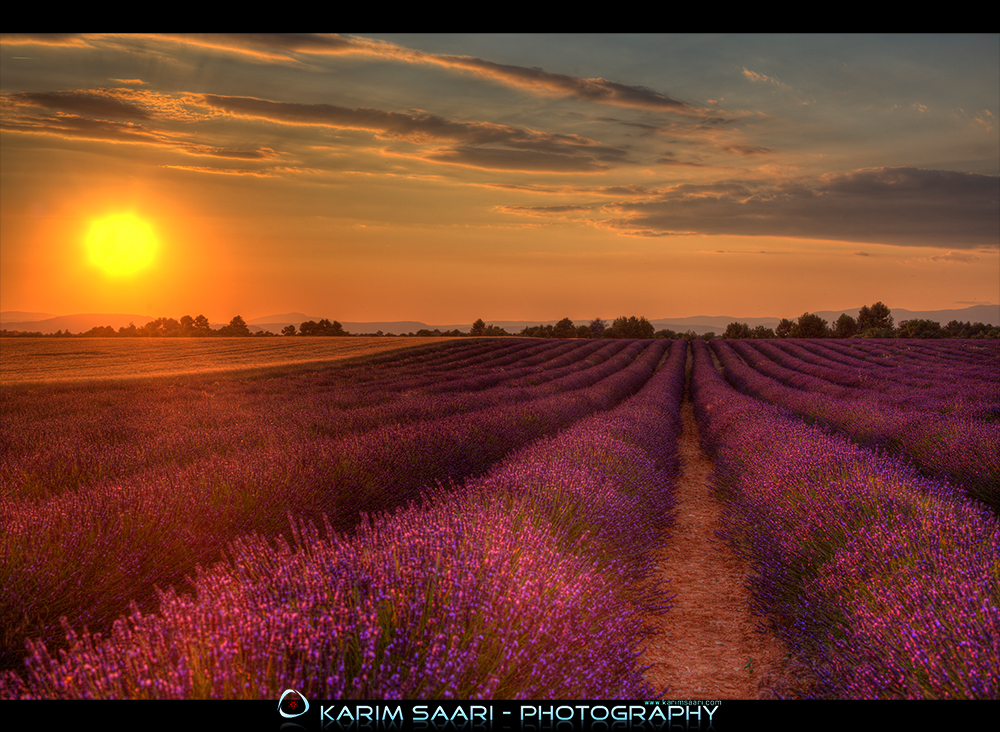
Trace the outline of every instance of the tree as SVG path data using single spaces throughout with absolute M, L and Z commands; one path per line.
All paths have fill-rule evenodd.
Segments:
M 239 337 L 251 335 L 250 331 L 244 320 L 240 315 L 236 315 L 231 320 L 229 324 L 219 329 L 218 333 L 224 336 Z
M 536 326 L 525 326 L 519 335 L 526 337 L 534 337 L 549 338 L 553 337 L 553 326 L 550 324 L 540 325 Z
M 770 339 L 776 337 L 774 330 L 762 325 L 757 325 L 751 332 L 750 337 L 756 339 Z
M 819 316 L 807 312 L 799 317 L 798 321 L 792 328 L 790 336 L 794 338 L 823 338 L 828 336 L 829 332 L 827 326 L 827 321 Z
M 627 317 L 621 316 L 614 321 L 611 327 L 605 330 L 603 337 L 608 338 L 651 339 L 655 336 L 655 330 L 651 323 L 644 317 L 637 318 L 634 316 Z
M 207 335 L 213 331 L 207 318 L 204 315 L 200 314 L 193 320 L 193 326 L 194 328 L 193 335 Z
M 790 320 L 786 318 L 782 318 L 778 324 L 775 330 L 776 337 L 781 338 L 785 338 L 790 337 L 795 324 Z
M 324 318 L 317 322 L 311 320 L 301 323 L 299 328 L 301 336 L 345 336 L 349 335 L 338 321 L 332 321 Z
M 838 338 L 849 338 L 855 335 L 858 330 L 858 325 L 854 318 L 843 312 L 833 326 L 833 337 Z
M 470 335 L 476 337 L 483 336 L 486 326 L 485 322 L 480 318 L 475 321 L 471 326 Z
M 281 333 L 285 336 L 294 336 L 296 333 L 296 326 L 293 324 L 289 324 L 282 329 Z
M 725 339 L 744 339 L 751 338 L 751 330 L 747 324 L 733 321 L 733 322 L 729 323 L 722 337 Z
M 939 323 L 929 320 L 915 319 L 913 320 L 903 321 L 899 324 L 898 333 L 898 338 L 944 338 L 948 336 L 948 331 L 942 328 Z
M 572 320 L 567 317 L 559 321 L 553 328 L 553 336 L 557 338 L 568 338 L 575 337 L 576 333 L 576 329 Z
M 857 321 L 858 331 L 865 337 L 894 337 L 894 332 L 886 333 L 893 330 L 893 320 L 890 309 L 880 301 L 870 307 L 864 306 L 860 309 Z
M 600 318 L 596 318 L 588 325 L 593 338 L 602 338 L 606 328 L 605 322 Z

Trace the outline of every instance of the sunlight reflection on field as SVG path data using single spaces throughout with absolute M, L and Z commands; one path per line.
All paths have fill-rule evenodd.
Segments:
M 9 384 L 26 382 L 132 378 L 236 370 L 314 362 L 334 361 L 442 341 L 442 338 L 337 337 L 293 338 L 269 338 L 142 339 L 90 338 L 5 338 L 0 341 L 0 383 Z

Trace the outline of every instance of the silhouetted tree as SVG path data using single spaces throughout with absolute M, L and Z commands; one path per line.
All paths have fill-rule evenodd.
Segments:
M 237 315 L 231 319 L 229 324 L 219 329 L 218 334 L 224 336 L 236 337 L 251 336 L 250 330 L 241 316 Z
M 484 334 L 486 323 L 480 318 L 475 321 L 471 326 L 470 335 L 473 336 L 481 336 Z
M 857 321 L 859 331 L 864 337 L 889 338 L 894 337 L 893 322 L 890 309 L 880 301 L 870 307 L 864 306 L 860 309 Z
M 296 326 L 293 324 L 289 324 L 282 329 L 281 333 L 285 336 L 294 336 L 296 333 Z
M 602 338 L 606 327 L 605 322 L 600 318 L 596 318 L 588 325 L 593 338 Z
M 787 318 L 783 318 L 779 322 L 775 330 L 775 333 L 778 338 L 786 338 L 791 336 L 795 323 Z
M 722 336 L 725 339 L 744 339 L 751 338 L 751 328 L 745 323 L 737 322 L 730 322 Z
M 318 322 L 310 321 L 303 322 L 299 328 L 301 336 L 346 336 L 351 334 L 346 332 L 338 321 L 332 321 L 324 318 Z
M 948 332 L 940 326 L 940 324 L 934 321 L 923 319 L 915 319 L 900 322 L 897 332 L 897 337 L 902 338 L 944 338 L 948 336 Z
M 799 317 L 798 321 L 793 327 L 790 335 L 794 338 L 820 338 L 827 337 L 829 333 L 827 325 L 827 321 L 816 315 L 807 312 Z
M 854 318 L 846 313 L 842 313 L 835 323 L 832 330 L 833 337 L 838 338 L 849 338 L 855 335 L 858 330 L 858 325 Z
M 526 337 L 534 337 L 549 338 L 553 337 L 553 326 L 550 324 L 540 325 L 536 326 L 526 326 L 519 335 Z
M 567 317 L 559 321 L 553 328 L 553 336 L 557 338 L 568 338 L 575 337 L 576 333 L 576 329 L 572 320 Z
M 628 316 L 630 317 L 621 316 L 614 321 L 611 327 L 605 330 L 603 337 L 608 338 L 650 339 L 653 338 L 655 333 L 652 324 L 644 317 Z
M 194 327 L 193 335 L 198 335 L 202 336 L 210 334 L 212 330 L 211 326 L 207 318 L 204 315 L 200 314 L 193 320 L 193 329 Z

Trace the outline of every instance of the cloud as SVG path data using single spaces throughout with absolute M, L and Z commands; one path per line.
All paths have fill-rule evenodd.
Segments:
M 773 152 L 773 150 L 769 148 L 761 146 L 737 145 L 724 145 L 719 148 L 721 151 L 746 156 L 768 154 Z
M 621 228 L 668 233 L 693 230 L 703 234 L 760 235 L 850 241 L 906 246 L 930 246 L 954 249 L 999 248 L 1000 232 L 1000 177 L 917 168 L 875 168 L 811 179 L 796 179 L 774 182 L 747 180 L 723 181 L 706 185 L 685 184 L 665 189 L 656 200 L 617 203 L 617 211 L 629 224 Z
M 249 97 L 235 97 L 205 94 L 200 96 L 201 102 L 212 109 L 236 116 L 266 120 L 280 124 L 317 126 L 368 131 L 383 139 L 419 144 L 459 143 L 424 154 L 423 159 L 472 167 L 507 170 L 585 172 L 609 169 L 607 162 L 624 160 L 625 152 L 619 148 L 604 146 L 578 135 L 550 133 L 489 122 L 460 122 L 418 110 L 404 113 L 367 108 L 353 109 L 325 104 L 307 104 L 280 102 Z
M 745 67 L 743 67 L 742 73 L 744 77 L 755 83 L 768 83 L 781 86 L 782 82 L 775 78 L 767 75 L 749 70 Z
M 567 214 L 582 213 L 592 213 L 594 206 L 576 204 L 571 205 L 531 206 L 517 206 L 513 205 L 497 206 L 493 209 L 499 212 L 518 215 L 553 217 L 565 218 Z
M 191 154 L 248 159 L 266 159 L 278 155 L 272 148 L 242 149 L 192 138 L 188 131 L 169 127 L 172 123 L 199 122 L 218 115 L 287 125 L 367 131 L 382 141 L 408 143 L 431 148 L 415 157 L 428 161 L 488 169 L 536 172 L 593 172 L 605 170 L 626 159 L 625 151 L 575 134 L 552 133 L 490 122 L 467 122 L 454 120 L 420 110 L 396 112 L 370 108 L 353 109 L 327 104 L 303 104 L 255 98 L 206 94 L 183 94 L 167 95 L 123 88 L 41 93 L 26 92 L 6 95 L 4 102 L 4 130 L 43 133 L 69 138 L 151 144 L 172 147 Z
M 952 262 L 964 264 L 970 264 L 980 260 L 979 256 L 962 252 L 957 252 L 950 251 L 943 255 L 938 255 L 927 258 L 929 261 L 940 262 Z
M 991 132 L 996 128 L 997 122 L 997 118 L 987 110 L 982 110 L 974 119 L 975 122 L 983 127 L 987 132 Z
M 624 84 L 600 78 L 584 78 L 550 72 L 540 68 L 497 63 L 472 56 L 429 53 L 387 42 L 358 37 L 289 35 L 275 36 L 227 36 L 227 42 L 248 47 L 265 47 L 272 52 L 281 49 L 303 52 L 369 55 L 400 62 L 430 64 L 448 68 L 472 72 L 491 81 L 531 92 L 557 95 L 588 102 L 633 108 L 695 114 L 701 112 L 689 104 L 644 86 Z
M 623 107 L 697 115 L 704 112 L 685 102 L 643 86 L 625 84 L 601 78 L 584 78 L 546 71 L 540 68 L 497 63 L 472 56 L 429 53 L 388 42 L 360 37 L 319 34 L 210 34 L 200 35 L 108 36 L 96 35 L 84 36 L 39 34 L 14 37 L 16 43 L 54 45 L 127 45 L 130 41 L 168 43 L 234 53 L 262 62 L 285 61 L 298 64 L 312 56 L 337 55 L 362 55 L 411 64 L 429 64 L 473 73 L 492 82 L 534 93 L 560 96 L 586 102 Z M 5 35 L 4 42 L 8 44 L 10 37 Z
M 536 151 L 503 149 L 482 147 L 458 147 L 432 152 L 422 157 L 427 160 L 484 169 L 532 172 L 597 172 L 606 170 L 610 167 L 600 164 L 586 156 L 563 155 Z
M 72 92 L 53 92 L 41 93 L 23 92 L 9 95 L 8 99 L 16 106 L 33 106 L 54 110 L 74 112 L 103 118 L 149 119 L 149 114 L 142 108 L 113 94 L 102 91 L 76 91 Z
M 643 86 L 628 85 L 599 78 L 583 78 L 547 72 L 542 69 L 500 64 L 469 56 L 455 56 L 422 54 L 420 60 L 448 67 L 472 71 L 485 78 L 522 89 L 564 96 L 587 102 L 651 110 L 692 113 L 697 111 L 691 105 Z

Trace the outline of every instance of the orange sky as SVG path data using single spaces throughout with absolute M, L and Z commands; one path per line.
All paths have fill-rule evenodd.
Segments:
M 884 302 L 894 309 L 931 310 L 1000 301 L 1000 40 L 999 36 L 423 36 L 372 38 L 325 36 L 7 36 L 0 40 L 0 309 L 54 313 L 117 312 L 175 317 L 201 313 L 218 322 L 295 311 L 346 321 L 418 320 L 428 323 L 604 317 L 632 314 L 655 318 L 709 314 L 786 317 Z M 154 265 L 135 274 L 112 276 L 88 260 L 83 241 L 95 219 L 130 211 L 154 228 L 159 243 Z

